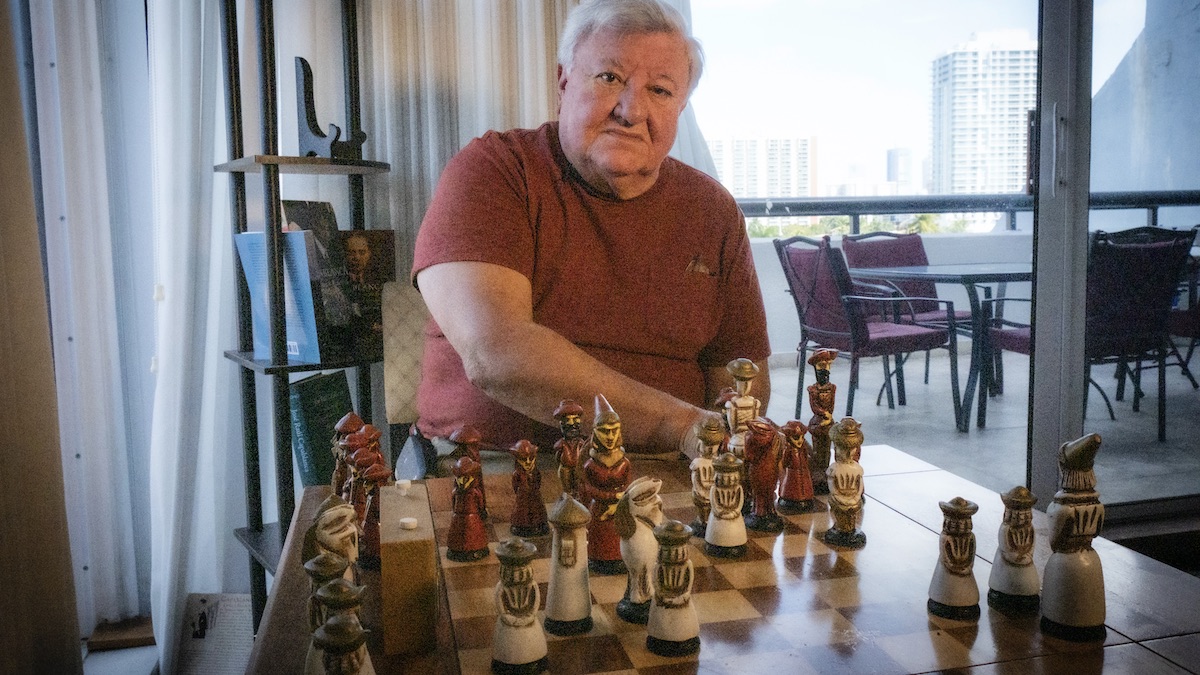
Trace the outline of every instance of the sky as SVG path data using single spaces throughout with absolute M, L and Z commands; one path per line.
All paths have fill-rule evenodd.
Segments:
M 931 63 L 975 33 L 1003 30 L 1025 31 L 1031 40 L 1037 37 L 1038 0 L 691 0 L 692 27 L 706 54 L 704 75 L 691 100 L 704 137 L 818 137 L 820 183 L 882 182 L 885 178 L 887 148 L 912 147 L 915 164 L 928 153 Z M 1146 0 L 1095 0 L 1094 90 L 1104 81 L 1141 30 Z

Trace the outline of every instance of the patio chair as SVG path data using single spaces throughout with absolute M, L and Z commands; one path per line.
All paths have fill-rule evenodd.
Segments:
M 929 264 L 921 235 L 916 233 L 871 232 L 863 234 L 843 236 L 841 246 L 848 266 L 853 269 L 885 267 L 924 266 Z M 909 303 L 909 313 L 901 317 L 904 321 L 910 315 L 915 322 L 936 325 L 945 325 L 944 310 L 934 301 L 914 300 Z M 892 286 L 903 296 L 915 298 L 938 298 L 937 287 L 934 282 L 915 280 L 879 280 L 874 282 Z M 956 310 L 955 315 L 957 332 L 961 335 L 971 336 L 971 310 Z M 924 382 L 928 385 L 930 362 L 930 352 L 926 351 Z
M 795 415 L 800 420 L 805 396 L 805 366 L 808 348 L 826 347 L 838 350 L 839 356 L 850 359 L 850 376 L 845 415 L 852 416 L 854 396 L 859 383 L 859 360 L 870 357 L 882 357 L 889 408 L 894 408 L 890 378 L 895 374 L 897 390 L 903 391 L 903 356 L 913 352 L 945 347 L 949 352 L 954 418 L 957 425 L 960 416 L 961 404 L 957 368 L 956 321 L 952 302 L 883 293 L 882 287 L 866 285 L 854 286 L 841 252 L 831 246 L 828 235 L 818 239 L 796 236 L 773 241 L 795 302 L 801 326 L 801 338 L 797 348 L 799 372 Z M 940 318 L 944 325 L 933 326 L 916 322 L 910 313 L 903 322 L 895 319 L 915 300 L 931 300 L 944 308 Z M 890 370 L 889 359 L 897 357 L 896 371 Z M 871 295 L 856 294 L 856 288 L 863 289 Z

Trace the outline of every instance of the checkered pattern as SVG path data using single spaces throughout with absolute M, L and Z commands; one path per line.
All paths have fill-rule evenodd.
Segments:
M 416 390 L 420 378 L 423 343 L 423 330 L 428 316 L 428 312 L 419 292 L 408 282 L 386 282 L 383 289 L 382 308 L 384 343 L 384 370 L 386 414 L 388 423 L 408 423 L 416 420 Z
M 701 621 L 701 649 L 697 655 L 665 659 L 646 650 L 646 627 L 623 622 L 614 611 L 627 585 L 625 576 L 591 576 L 594 629 L 583 636 L 561 637 L 547 634 L 550 673 L 798 673 L 851 672 L 906 673 L 945 669 L 1086 648 L 1040 635 L 1036 617 L 1009 618 L 986 608 L 979 622 L 955 622 L 926 614 L 927 589 L 937 560 L 938 534 L 880 504 L 867 501 L 862 526 L 869 540 L 862 551 L 836 550 L 824 544 L 821 535 L 832 523 L 824 501 L 814 513 L 786 517 L 786 530 L 779 534 L 751 532 L 746 555 L 738 559 L 708 558 L 703 552 L 703 540 L 695 538 L 688 551 L 695 568 L 692 598 Z M 445 534 L 449 524 L 450 481 L 431 481 L 431 503 L 460 665 L 464 673 L 489 672 L 495 616 L 492 595 L 500 574 L 495 555 L 476 563 L 457 563 L 445 560 Z M 683 461 L 635 461 L 635 474 L 662 477 L 665 516 L 690 523 L 695 517 Z M 507 515 L 512 499 L 507 474 L 486 476 L 493 543 L 509 536 Z M 540 552 L 532 567 L 544 601 L 549 572 L 550 537 L 532 539 Z M 545 502 L 552 503 L 559 488 L 548 466 L 543 468 Z M 989 564 L 977 559 L 975 574 L 982 598 L 986 597 Z M 980 548 L 994 547 L 994 533 L 980 534 Z

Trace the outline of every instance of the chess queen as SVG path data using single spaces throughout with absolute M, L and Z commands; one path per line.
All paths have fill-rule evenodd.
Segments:
M 621 557 L 619 536 L 613 520 L 618 502 L 630 483 L 632 476 L 632 467 L 624 452 L 620 418 L 602 394 L 595 397 L 595 417 L 589 459 L 584 463 L 581 493 L 592 515 L 588 535 L 588 555 L 590 572 L 602 575 L 624 574 L 626 569 Z
M 988 605 L 1001 611 L 1013 614 L 1036 613 L 1040 603 L 1040 580 L 1033 563 L 1034 533 L 1032 522 L 1032 508 L 1037 499 L 1025 486 L 1017 486 L 1000 496 L 1005 508 L 998 534 L 998 543 L 989 578 Z
M 705 535 L 705 550 L 707 554 L 721 557 L 740 557 L 745 553 L 747 542 L 747 534 L 742 512 L 744 495 L 740 480 L 743 462 L 730 452 L 724 452 L 714 463 L 714 482 L 710 496 L 711 508 Z
M 690 600 L 693 581 L 693 564 L 688 555 L 687 547 L 693 533 L 689 527 L 676 520 L 667 520 L 654 529 L 653 534 L 658 543 L 658 563 L 655 574 L 653 599 L 648 618 L 646 646 L 652 652 L 660 656 L 673 657 L 683 656 L 695 653 L 700 647 L 698 614 L 694 605 Z
M 547 669 L 547 645 L 545 635 L 537 620 L 540 597 L 538 587 L 533 578 L 531 562 L 536 552 L 534 545 L 514 536 L 497 546 L 496 554 L 500 562 L 500 580 L 495 587 L 494 600 L 497 616 L 494 628 L 492 646 L 493 656 L 491 665 L 493 672 L 508 675 L 541 673 Z
M 553 506 L 549 515 L 552 532 L 550 570 L 546 601 L 544 626 L 547 632 L 557 635 L 574 635 L 590 631 L 593 626 L 587 557 L 587 525 L 591 518 L 591 514 L 584 505 L 570 495 L 564 492 Z
M 1053 636 L 1074 641 L 1103 641 L 1107 635 L 1104 623 L 1106 612 L 1104 582 L 1101 561 L 1091 543 L 1103 527 L 1104 507 L 1095 488 L 1094 459 L 1102 441 L 1098 433 L 1089 435 L 1061 445 L 1059 454 L 1060 488 L 1047 509 L 1050 524 L 1052 553 L 1045 566 L 1043 581 L 1041 630 Z
M 978 505 L 961 497 L 956 497 L 948 502 L 938 502 L 944 515 L 943 526 L 939 539 L 939 559 L 930 584 L 927 608 L 930 613 L 947 619 L 964 620 L 976 620 L 980 615 L 979 592 L 973 572 L 976 549 L 976 539 L 972 529 L 972 517 L 978 510 Z

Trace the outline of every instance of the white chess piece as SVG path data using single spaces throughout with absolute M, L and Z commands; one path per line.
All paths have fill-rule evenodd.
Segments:
M 1032 521 L 1032 508 L 1038 499 L 1024 486 L 1017 486 L 1000 496 L 1006 507 L 998 533 L 998 544 L 989 577 L 988 605 L 1001 611 L 1012 613 L 1031 613 L 1037 610 L 1040 600 L 1040 580 L 1036 569 L 1033 564 L 1034 532 Z
M 744 554 L 747 542 L 747 535 L 742 510 L 744 495 L 740 480 L 743 462 L 731 453 L 726 451 L 714 463 L 714 482 L 710 496 L 711 508 L 705 534 L 706 554 L 724 557 L 737 557 Z
M 644 624 L 648 617 L 653 590 L 652 574 L 659 547 L 652 531 L 663 521 L 662 500 L 659 494 L 663 481 L 647 476 L 641 476 L 631 483 L 618 503 L 614 517 L 615 524 L 620 540 L 620 551 L 627 570 L 627 586 L 623 599 L 617 603 L 616 611 L 619 617 L 630 623 Z
M 699 650 L 699 621 L 695 606 L 691 601 L 694 567 L 688 556 L 687 547 L 692 535 L 691 529 L 679 521 L 667 520 L 653 530 L 658 544 L 658 563 L 655 576 L 655 589 L 647 626 L 647 649 L 660 656 L 675 657 L 691 654 Z
M 536 552 L 536 547 L 517 536 L 503 541 L 495 550 L 500 562 L 500 580 L 495 587 L 494 600 L 497 616 L 493 634 L 492 670 L 496 672 L 514 671 L 536 673 L 546 670 L 547 646 L 545 634 L 537 619 L 540 595 L 530 564 Z
M 961 497 L 956 497 L 948 502 L 938 502 L 944 516 L 943 527 L 939 540 L 939 559 L 929 587 L 928 611 L 932 614 L 945 618 L 964 620 L 978 619 L 980 613 L 978 588 L 973 572 L 976 549 L 976 540 L 972 530 L 972 515 L 978 511 L 978 505 Z
M 552 530 L 552 545 L 544 624 L 546 631 L 556 635 L 575 635 L 592 630 L 591 601 L 587 554 L 587 525 L 592 516 L 583 504 L 565 492 L 553 506 L 548 517 Z

